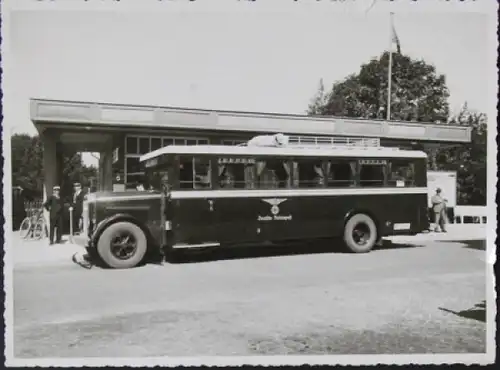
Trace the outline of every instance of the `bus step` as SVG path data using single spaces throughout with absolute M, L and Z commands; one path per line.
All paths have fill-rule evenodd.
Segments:
M 220 243 L 218 243 L 212 242 L 214 243 L 210 243 L 192 244 L 177 244 L 173 245 L 173 248 L 176 249 L 198 248 L 215 247 L 220 246 Z

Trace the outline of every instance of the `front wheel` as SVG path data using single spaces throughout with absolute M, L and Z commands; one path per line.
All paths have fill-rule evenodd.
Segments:
M 137 266 L 143 259 L 147 250 L 147 238 L 141 228 L 134 224 L 129 222 L 117 222 L 107 227 L 100 236 L 97 245 L 98 254 L 105 263 L 110 267 L 120 269 L 131 268 Z
M 30 233 L 32 228 L 32 224 L 31 219 L 30 217 L 26 217 L 22 222 L 20 226 L 19 231 L 20 238 L 25 239 L 28 237 Z
M 365 253 L 370 251 L 375 245 L 378 239 L 377 230 L 375 223 L 371 217 L 365 214 L 354 214 L 346 223 L 344 229 L 344 241 L 348 251 L 355 253 Z

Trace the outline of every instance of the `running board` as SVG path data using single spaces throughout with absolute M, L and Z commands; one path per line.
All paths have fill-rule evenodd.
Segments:
M 171 248 L 178 249 L 196 248 L 215 247 L 220 246 L 220 243 L 204 243 L 200 244 L 176 244 Z

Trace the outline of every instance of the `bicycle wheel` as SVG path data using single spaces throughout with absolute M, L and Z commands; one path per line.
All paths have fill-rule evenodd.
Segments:
M 30 217 L 26 217 L 22 222 L 19 229 L 20 235 L 21 239 L 25 239 L 29 236 L 32 226 L 31 218 Z
M 34 236 L 33 234 L 34 239 L 38 240 L 42 239 L 45 235 L 46 228 L 45 227 L 45 223 L 43 219 L 39 219 L 35 225 L 34 228 Z

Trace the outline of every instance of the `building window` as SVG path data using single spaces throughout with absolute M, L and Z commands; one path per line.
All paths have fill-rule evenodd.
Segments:
M 140 162 L 138 157 L 128 157 L 126 161 L 126 166 L 127 174 L 134 174 L 143 172 L 141 168 Z
M 150 138 L 148 137 L 142 137 L 140 138 L 139 139 L 139 154 L 145 154 L 150 152 Z
M 162 146 L 162 139 L 160 138 L 151 138 L 151 151 L 153 151 L 161 148 Z
M 245 140 L 237 139 L 225 139 L 221 141 L 221 143 L 222 145 L 233 146 L 244 143 L 246 143 L 246 141 Z
M 163 143 L 162 146 L 165 147 L 170 145 L 174 145 L 174 139 L 170 138 L 164 138 L 162 139 Z
M 137 154 L 138 152 L 138 144 L 137 142 L 138 138 L 136 137 L 127 137 L 127 139 L 126 143 L 127 149 L 126 153 L 129 154 Z

